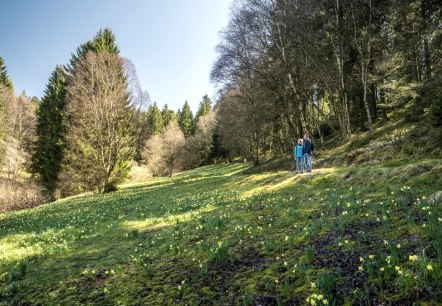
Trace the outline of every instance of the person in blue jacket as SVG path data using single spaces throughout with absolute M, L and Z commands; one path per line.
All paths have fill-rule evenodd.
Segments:
M 298 139 L 298 142 L 294 149 L 294 156 L 296 164 L 296 173 L 297 175 L 300 169 L 301 173 L 303 173 L 304 169 L 304 156 L 303 154 L 304 150 L 303 141 L 302 139 Z
M 308 133 L 304 134 L 303 150 L 304 160 L 305 167 L 307 172 L 311 172 L 312 170 L 312 154 L 314 147 L 313 148 L 313 143 L 309 137 Z

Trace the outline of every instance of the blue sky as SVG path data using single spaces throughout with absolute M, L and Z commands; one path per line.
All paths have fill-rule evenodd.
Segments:
M 215 91 L 209 80 L 209 74 L 216 57 L 215 47 L 219 41 L 219 33 L 228 23 L 231 0 L 49 0 L 0 0 L 0 56 L 4 59 L 17 94 L 25 90 L 28 95 L 41 97 L 51 73 L 57 64 L 66 64 L 79 45 L 93 38 L 100 28 L 110 27 L 115 34 L 123 57 L 127 57 L 134 63 L 143 89 L 148 91 L 152 100 L 161 105 L 167 104 L 176 110 L 188 100 L 194 112 L 197 108 L 198 104 L 204 94 L 214 97 Z

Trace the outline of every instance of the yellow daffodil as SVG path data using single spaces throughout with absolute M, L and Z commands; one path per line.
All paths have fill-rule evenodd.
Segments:
M 410 255 L 409 258 L 410 261 L 417 261 L 418 260 L 418 256 L 416 255 Z

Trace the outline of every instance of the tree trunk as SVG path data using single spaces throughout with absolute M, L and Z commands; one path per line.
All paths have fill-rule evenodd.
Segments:
M 370 135 L 373 131 L 371 114 L 370 109 L 370 107 L 367 98 L 367 78 L 368 70 L 367 72 L 368 65 L 364 67 L 364 64 L 361 64 L 361 78 L 363 89 L 363 102 L 366 112 L 369 130 Z

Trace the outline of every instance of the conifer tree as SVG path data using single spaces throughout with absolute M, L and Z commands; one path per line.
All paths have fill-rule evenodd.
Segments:
M 13 85 L 12 81 L 9 77 L 7 73 L 7 70 L 4 61 L 2 57 L 0 57 L 0 85 L 6 86 L 7 87 L 11 89 L 13 89 Z
M 200 102 L 198 110 L 195 117 L 195 122 L 197 123 L 199 118 L 203 116 L 206 116 L 212 109 L 212 103 L 210 99 L 206 93 L 203 97 L 201 102 Z
M 148 114 L 148 132 L 150 136 L 158 135 L 162 133 L 164 127 L 162 114 L 156 102 L 154 102 L 154 104 L 149 107 Z
M 169 109 L 167 104 L 166 103 L 163 107 L 162 111 L 161 109 L 161 113 L 163 120 L 163 125 L 164 127 L 168 126 L 170 122 L 175 121 L 177 120 L 177 116 L 175 112 L 171 109 Z
M 63 112 L 65 104 L 66 92 L 66 84 L 65 71 L 61 66 L 57 66 L 49 79 L 44 95 L 37 111 L 37 140 L 34 153 L 32 157 L 32 163 L 31 168 L 33 173 L 37 174 L 40 181 L 49 193 L 53 193 L 57 184 L 57 180 L 61 167 L 65 145 L 63 134 L 62 123 Z
M 185 101 L 185 103 L 179 117 L 179 125 L 184 134 L 186 138 L 190 136 L 194 131 L 194 121 L 193 114 L 187 101 Z
M 70 61 L 70 65 L 69 70 L 71 71 L 75 68 L 75 63 L 85 57 L 89 51 L 97 52 L 102 51 L 106 51 L 112 54 L 120 55 L 119 54 L 120 51 L 116 43 L 116 39 L 114 34 L 110 28 L 105 28 L 104 30 L 100 29 L 98 33 L 94 37 L 93 39 L 79 46 L 76 51 L 76 54 L 73 54 Z

